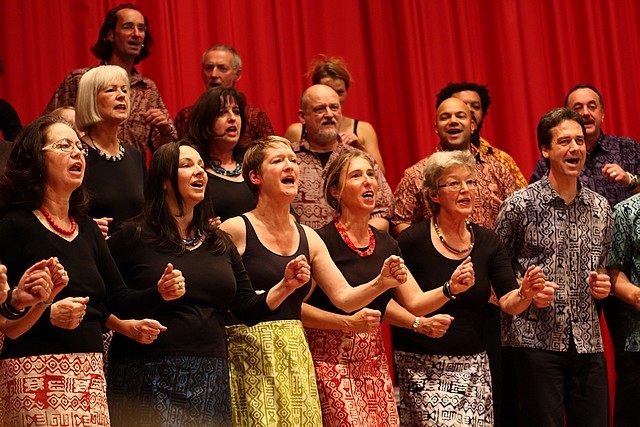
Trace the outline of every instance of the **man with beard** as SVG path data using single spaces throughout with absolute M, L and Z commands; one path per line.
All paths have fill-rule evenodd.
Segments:
M 440 105 L 445 99 L 453 97 L 461 100 L 466 103 L 470 110 L 477 127 L 471 136 L 471 142 L 478 150 L 481 154 L 492 157 L 505 165 L 508 170 L 513 176 L 519 188 L 525 187 L 527 182 L 515 161 L 508 153 L 493 146 L 485 139 L 480 134 L 484 120 L 488 112 L 491 100 L 487 86 L 469 82 L 461 82 L 457 83 L 450 83 L 446 86 L 436 95 L 437 105 Z
M 129 73 L 131 91 L 130 95 L 131 101 L 130 116 L 120 127 L 118 134 L 119 140 L 134 146 L 144 153 L 147 148 L 154 150 L 176 137 L 174 128 L 167 110 L 156 85 L 152 80 L 141 75 L 133 66 L 149 56 L 153 41 L 146 17 L 132 4 L 122 4 L 109 11 L 102 26 L 96 43 L 91 50 L 96 58 L 101 60 L 101 65 L 108 64 L 121 66 Z M 71 71 L 59 86 L 42 114 L 46 114 L 60 107 L 75 106 L 80 78 L 91 68 L 84 68 Z
M 338 94 L 329 86 L 318 84 L 310 87 L 304 91 L 301 97 L 301 106 L 298 112 L 299 120 L 306 128 L 306 137 L 300 141 L 291 143 L 300 167 L 300 185 L 298 193 L 292 204 L 295 213 L 301 223 L 313 228 L 318 229 L 330 222 L 337 213 L 328 205 L 323 196 L 323 183 L 326 170 L 333 159 L 346 150 L 356 150 L 358 149 L 345 144 L 339 139 L 338 131 L 342 115 Z M 385 231 L 389 229 L 388 220 L 393 212 L 393 194 L 384 176 L 377 166 L 373 166 L 379 187 L 375 207 L 371 214 L 370 224 L 379 229 Z
M 584 121 L 586 132 L 586 145 L 587 157 L 585 165 L 580 175 L 580 182 L 588 188 L 605 197 L 612 207 L 640 191 L 638 175 L 640 171 L 640 146 L 637 141 L 631 138 L 606 134 L 601 130 L 605 114 L 602 95 L 595 87 L 587 84 L 577 84 L 565 96 L 565 106 L 579 113 Z M 623 299 L 609 297 L 600 304 L 603 309 L 612 340 L 615 361 L 616 381 L 614 407 L 614 425 L 618 426 L 637 425 L 636 407 L 640 392 L 636 377 L 632 373 L 638 371 L 638 362 L 634 362 L 632 353 L 625 350 L 626 333 L 628 322 L 628 306 Z M 535 182 L 548 175 L 548 167 L 542 157 L 538 162 L 529 182 Z
M 233 88 L 242 75 L 242 61 L 236 50 L 231 46 L 220 44 L 211 47 L 203 53 L 201 65 L 201 77 L 207 89 L 216 87 Z M 245 150 L 252 141 L 275 134 L 266 112 L 255 106 L 247 104 L 245 110 L 247 121 L 245 131 L 239 142 L 240 146 Z M 188 125 L 188 118 L 193 106 L 189 106 L 179 111 L 175 118 L 175 124 L 178 136 L 182 138 L 186 133 Z

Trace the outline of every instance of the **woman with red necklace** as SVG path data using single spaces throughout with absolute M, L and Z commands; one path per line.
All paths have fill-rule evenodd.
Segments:
M 544 293 L 545 279 L 540 267 L 531 267 L 524 275 L 522 282 L 518 284 L 504 245 L 493 231 L 468 222 L 475 201 L 477 184 L 474 157 L 467 151 L 436 152 L 429 157 L 424 169 L 424 192 L 432 217 L 408 228 L 397 239 L 408 267 L 423 291 L 438 291 L 438 314 L 449 314 L 455 319 L 442 339 L 432 340 L 404 329 L 393 328 L 394 356 L 400 396 L 399 412 L 402 426 L 424 426 L 493 425 L 493 405 L 489 365 L 482 335 L 486 305 L 493 286 L 502 310 L 510 314 L 520 313 L 528 307 L 535 296 L 537 300 L 553 297 Z M 474 280 L 470 280 L 460 273 L 460 265 L 472 267 Z
M 281 137 L 271 136 L 253 142 L 244 156 L 243 176 L 258 199 L 256 208 L 245 214 L 225 221 L 220 227 L 229 234 L 238 249 L 253 286 L 258 291 L 267 291 L 282 279 L 284 268 L 291 259 L 304 256 L 311 267 L 311 276 L 339 308 L 349 311 L 359 309 L 387 290 L 397 286 L 406 280 L 406 270 L 401 259 L 395 256 L 388 257 L 378 268 L 378 274 L 359 286 L 350 286 L 335 266 L 323 242 L 313 230 L 297 223 L 289 213 L 289 205 L 298 192 L 299 167 L 289 141 Z M 321 412 L 313 366 L 301 320 L 301 308 L 303 300 L 311 288 L 310 280 L 286 298 L 278 312 L 254 326 L 235 325 L 228 327 L 229 349 L 234 426 L 322 426 Z
M 70 418 L 91 420 L 91 425 L 108 426 L 109 422 L 102 359 L 102 328 L 111 328 L 147 343 L 152 342 L 163 328 L 158 322 L 151 320 L 119 320 L 111 311 L 126 318 L 163 305 L 165 301 L 184 296 L 184 279 L 178 270 L 165 271 L 155 287 L 145 291 L 132 291 L 126 287 L 96 223 L 86 215 L 87 197 L 83 183 L 87 147 L 80 142 L 74 130 L 62 118 L 43 116 L 27 126 L 19 136 L 12 151 L 4 174 L 0 179 L 0 258 L 7 267 L 10 283 L 16 283 L 28 267 L 41 260 L 52 259 L 64 266 L 64 271 L 53 265 L 50 271 L 53 288 L 47 300 L 33 307 L 20 319 L 20 327 L 7 332 L 0 356 L 0 403 L 1 425 L 24 425 L 37 418 L 49 426 L 61 419 Z
M 323 426 L 399 426 L 399 420 L 380 328 L 380 318 L 435 338 L 443 336 L 453 319 L 445 313 L 431 318 L 419 317 L 438 308 L 439 292 L 435 290 L 423 293 L 409 272 L 407 282 L 379 296 L 361 310 L 347 314 L 333 305 L 321 288 L 316 288 L 303 306 L 302 317 L 313 358 L 323 412 Z M 385 259 L 393 255 L 401 256 L 397 242 L 386 233 L 368 225 L 370 214 L 375 205 L 378 189 L 371 158 L 362 151 L 348 151 L 336 158 L 329 166 L 324 184 L 324 198 L 340 215 L 317 232 L 326 244 L 332 259 L 350 284 L 356 284 L 368 281 L 377 275 Z M 468 262 L 459 268 L 461 276 L 473 281 L 472 268 Z M 394 297 L 410 310 L 399 305 Z

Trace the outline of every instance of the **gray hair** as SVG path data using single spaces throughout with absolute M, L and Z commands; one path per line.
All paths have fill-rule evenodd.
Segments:
M 438 187 L 440 178 L 445 171 L 453 167 L 460 166 L 467 168 L 476 178 L 476 164 L 474 156 L 467 150 L 454 150 L 452 151 L 443 151 L 434 153 L 428 159 L 423 171 L 423 195 L 433 216 L 438 215 L 440 208 L 439 204 L 433 202 L 429 196 L 437 194 L 440 187 Z
M 121 79 L 126 83 L 127 89 L 126 97 L 130 99 L 130 86 L 128 72 L 121 67 L 114 65 L 103 65 L 91 69 L 84 74 L 80 80 L 78 87 L 78 93 L 76 103 L 76 125 L 79 130 L 85 131 L 95 124 L 103 120 L 98 111 L 97 98 L 99 91 Z M 128 113 L 130 114 L 130 103 Z
M 236 72 L 242 69 L 242 61 L 240 56 L 236 50 L 232 47 L 228 45 L 222 44 L 218 44 L 209 48 L 203 53 L 201 61 L 201 65 L 204 65 L 205 58 L 208 53 L 214 51 L 224 51 L 228 52 L 232 54 L 232 67 Z

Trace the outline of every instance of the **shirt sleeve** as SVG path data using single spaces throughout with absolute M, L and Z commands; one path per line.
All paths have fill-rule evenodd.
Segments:
M 421 217 L 420 199 L 424 197 L 421 190 L 421 186 L 419 183 L 419 177 L 416 177 L 417 171 L 413 167 L 406 170 L 394 193 L 395 201 L 394 213 L 391 221 L 394 226 L 402 223 L 414 224 L 426 218 Z
M 496 227 L 495 232 L 504 245 L 507 256 L 510 260 L 512 268 L 516 273 L 516 275 L 522 275 L 522 270 L 518 263 L 517 257 L 519 250 L 522 246 L 523 231 L 521 230 L 522 224 L 522 218 L 520 212 L 519 206 L 513 196 L 504 201 L 500 208 L 496 221 Z
M 633 230 L 633 224 L 632 211 L 628 205 L 627 204 L 617 205 L 613 213 L 614 223 L 614 244 L 608 264 L 609 267 L 620 269 L 626 272 L 631 271 L 627 268 L 632 265 L 632 254 L 634 253 Z

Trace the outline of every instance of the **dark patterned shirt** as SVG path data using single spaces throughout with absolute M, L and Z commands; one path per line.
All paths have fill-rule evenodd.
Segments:
M 610 259 L 609 266 L 622 270 L 634 286 L 640 286 L 640 195 L 636 195 L 616 205 L 614 212 L 614 244 Z M 617 323 L 625 328 L 625 351 L 634 352 L 640 352 L 640 312 L 632 306 L 626 303 L 620 305 L 620 314 L 625 320 Z
M 324 168 L 321 161 L 315 153 L 311 151 L 307 141 L 303 140 L 292 144 L 293 149 L 297 156 L 298 163 L 300 167 L 300 176 L 299 189 L 292 206 L 301 223 L 315 229 L 319 229 L 331 221 L 338 213 L 328 205 L 323 194 L 323 185 L 328 167 L 333 160 L 343 152 L 358 149 L 340 142 L 333 151 Z M 393 212 L 393 194 L 383 174 L 377 165 L 373 166 L 378 185 L 378 193 L 375 207 L 371 214 L 372 219 L 379 217 L 389 219 Z
M 640 174 L 640 144 L 632 138 L 610 135 L 602 133 L 593 151 L 587 154 L 587 158 L 579 180 L 588 188 L 605 197 L 612 207 L 633 194 L 625 185 L 618 184 L 603 176 L 602 169 L 607 164 L 618 164 L 623 170 L 635 174 Z M 531 184 L 548 175 L 549 170 L 543 157 L 540 158 L 530 180 Z
M 476 201 L 470 220 L 475 223 L 490 229 L 494 228 L 495 221 L 501 202 L 507 198 L 513 192 L 520 188 L 512 175 L 505 166 L 492 156 L 487 156 L 478 151 L 474 145 L 469 148 L 476 159 L 476 167 L 478 183 Z M 395 199 L 395 209 L 391 224 L 396 225 L 402 223 L 414 224 L 432 216 L 423 193 L 423 171 L 428 159 L 428 156 L 406 170 L 394 193 Z M 437 151 L 443 151 L 442 145 L 438 145 Z
M 130 76 L 130 84 L 131 88 L 130 95 L 131 100 L 130 109 L 130 117 L 119 127 L 118 138 L 122 141 L 134 146 L 144 153 L 147 149 L 150 137 L 154 147 L 159 147 L 161 135 L 158 131 L 152 129 L 141 116 L 149 110 L 156 108 L 162 111 L 171 122 L 171 119 L 155 83 L 150 79 L 141 75 L 134 68 Z M 76 102 L 79 82 L 82 77 L 91 67 L 71 71 L 65 78 L 54 93 L 43 113 L 46 114 L 58 108 L 68 106 L 75 106 Z
M 245 110 L 246 117 L 248 122 L 244 133 L 239 142 L 241 146 L 246 150 L 252 141 L 268 136 L 274 135 L 273 129 L 267 114 L 257 107 L 247 104 Z M 186 134 L 188 129 L 188 118 L 192 110 L 193 106 L 189 106 L 179 111 L 175 118 L 175 126 L 179 139 L 183 138 Z
M 613 225 L 611 209 L 605 198 L 581 185 L 575 199 L 568 206 L 552 187 L 549 178 L 545 178 L 515 193 L 502 204 L 496 223 L 496 232 L 506 245 L 515 273 L 521 278 L 529 266 L 536 265 L 541 267 L 548 281 L 554 282 L 559 286 L 554 301 L 548 308 L 540 309 L 532 305 L 524 312 L 517 316 L 503 315 L 502 345 L 567 352 L 572 338 L 578 353 L 595 353 L 604 351 L 595 301 L 591 294 L 588 279 L 591 272 L 606 266 L 613 240 Z

